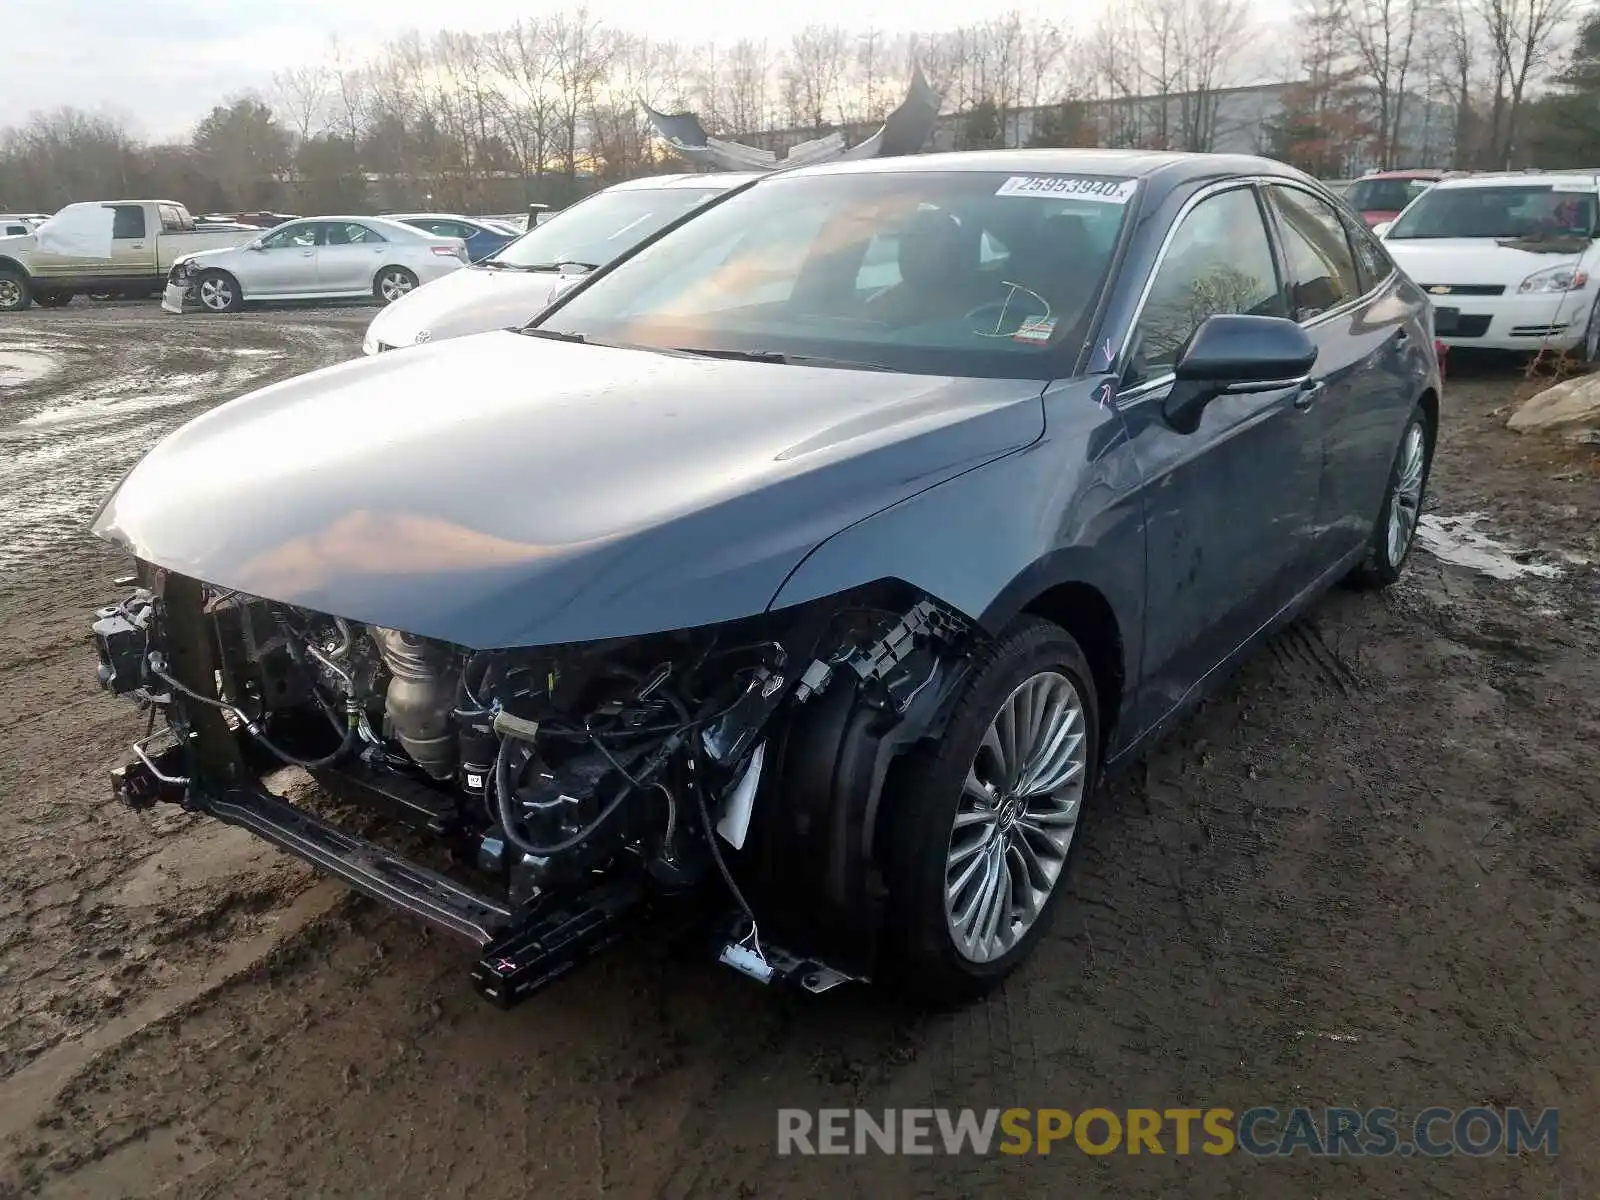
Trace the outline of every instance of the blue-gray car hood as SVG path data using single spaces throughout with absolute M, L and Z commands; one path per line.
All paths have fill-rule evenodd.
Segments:
M 834 533 L 898 501 L 1036 440 L 1043 431 L 1042 384 L 744 362 L 557 342 L 496 331 L 323 369 L 222 404 L 169 435 L 129 474 L 95 519 L 94 532 L 167 569 L 278 601 L 478 648 L 540 645 L 646 633 L 724 621 L 763 611 L 805 555 Z M 955 554 L 933 530 L 926 553 Z M 839 589 L 877 578 L 872 562 Z

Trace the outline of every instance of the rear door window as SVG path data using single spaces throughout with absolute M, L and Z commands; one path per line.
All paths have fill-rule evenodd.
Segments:
M 1331 205 L 1300 189 L 1274 184 L 1265 188 L 1276 217 L 1289 270 L 1291 295 L 1298 320 L 1309 320 L 1361 295 L 1364 290 L 1344 223 Z
M 115 205 L 112 234 L 113 240 L 133 240 L 143 238 L 146 234 L 146 225 L 144 209 L 139 205 Z

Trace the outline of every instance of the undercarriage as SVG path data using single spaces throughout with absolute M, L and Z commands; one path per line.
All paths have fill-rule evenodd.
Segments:
M 934 599 L 893 582 L 719 626 L 568 645 L 482 651 L 254 597 L 141 564 L 128 598 L 98 612 L 94 630 L 103 687 L 149 711 L 149 733 L 114 775 L 116 796 L 135 809 L 170 801 L 248 830 L 346 884 L 477 947 L 470 978 L 482 996 L 507 1008 L 621 939 L 653 910 L 700 913 L 714 954 L 761 982 L 790 981 L 813 992 L 872 975 L 879 964 L 886 898 L 881 843 L 896 764 L 911 747 L 937 737 L 981 633 Z M 362 809 L 362 832 L 274 793 L 266 783 L 285 767 L 305 770 L 334 802 Z M 426 849 L 409 855 L 389 847 L 401 832 Z

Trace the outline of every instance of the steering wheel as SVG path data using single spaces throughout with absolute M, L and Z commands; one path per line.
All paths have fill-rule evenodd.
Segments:
M 1002 301 L 993 301 L 977 306 L 964 315 L 963 320 L 967 322 L 975 322 L 989 314 L 993 314 L 993 323 L 997 328 L 1002 317 L 1014 313 L 1019 319 L 1047 315 L 1050 311 L 1047 303 L 1041 307 L 1036 298 L 1025 292 L 1021 292 Z

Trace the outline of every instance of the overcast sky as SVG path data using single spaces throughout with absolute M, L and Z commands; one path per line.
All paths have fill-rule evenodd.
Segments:
M 477 32 L 507 27 L 519 17 L 554 7 L 525 0 L 169 0 L 2 0 L 4 68 L 0 68 L 0 127 L 21 123 L 30 112 L 68 105 L 116 113 L 142 138 L 160 139 L 183 135 L 222 96 L 247 89 L 268 90 L 273 72 L 323 58 L 333 34 L 354 50 L 370 50 L 411 28 L 429 33 L 443 27 Z M 727 42 L 745 36 L 784 40 L 794 29 L 811 22 L 860 27 L 946 29 L 1015 8 L 1028 12 L 1032 5 L 1012 0 L 816 0 L 786 6 L 730 0 L 591 0 L 589 10 L 602 19 L 654 37 Z M 1072 0 L 1070 11 L 1087 26 L 1105 0 Z M 1069 8 L 1051 4 L 1059 19 Z

